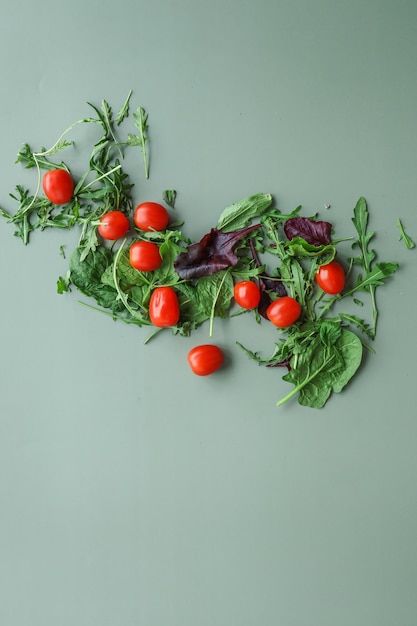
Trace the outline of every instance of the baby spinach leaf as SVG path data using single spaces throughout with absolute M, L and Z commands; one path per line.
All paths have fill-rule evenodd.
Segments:
M 248 226 L 254 219 L 258 219 L 272 203 L 272 196 L 269 194 L 264 194 L 258 193 L 231 205 L 222 212 L 217 223 L 216 228 L 225 232 L 230 232 Z
M 70 258 L 69 263 L 70 280 L 77 288 L 80 292 L 89 297 L 93 297 L 99 305 L 114 312 L 121 312 L 124 308 L 123 304 L 118 298 L 117 290 L 110 285 L 102 281 L 102 277 L 108 268 L 112 266 L 113 260 L 113 252 L 102 246 L 98 246 L 96 250 L 87 255 L 83 261 L 79 261 L 81 252 L 79 248 L 75 249 Z
M 291 369 L 282 379 L 294 384 L 294 389 L 276 404 L 281 405 L 299 393 L 299 404 L 315 408 L 322 408 L 332 392 L 339 393 L 346 385 L 360 366 L 362 358 L 362 343 L 354 333 L 342 328 L 339 338 L 332 344 L 325 346 L 318 335 L 314 336 L 304 351 L 291 359 L 290 363 Z M 293 366 L 296 359 L 296 367 Z

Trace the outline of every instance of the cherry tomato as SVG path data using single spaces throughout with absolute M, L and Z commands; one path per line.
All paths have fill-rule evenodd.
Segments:
M 130 224 L 128 219 L 124 213 L 120 211 L 109 211 L 101 217 L 98 229 L 99 234 L 105 239 L 110 240 L 115 240 L 120 238 L 129 231 Z
M 285 328 L 295 323 L 301 314 L 301 306 L 295 299 L 289 296 L 284 296 L 277 299 L 270 304 L 267 309 L 266 314 L 269 320 L 276 326 L 280 328 Z
M 187 359 L 193 373 L 199 376 L 205 376 L 213 373 L 220 368 L 224 360 L 223 352 L 218 346 L 211 344 L 204 344 L 196 346 L 190 350 L 187 356 Z
M 180 308 L 178 299 L 175 290 L 168 286 L 154 288 L 151 296 L 149 306 L 149 313 L 150 319 L 153 325 L 163 328 L 173 326 L 178 323 L 180 316 Z
M 155 202 L 145 202 L 138 205 L 135 210 L 134 217 L 134 222 L 139 229 L 146 231 L 162 231 L 167 227 L 169 220 L 169 216 L 167 210 L 161 205 Z
M 316 280 L 320 288 L 326 293 L 334 295 L 338 294 L 344 289 L 345 283 L 345 273 L 343 268 L 337 261 L 332 261 L 331 263 L 321 266 L 316 275 Z
M 234 298 L 237 303 L 243 308 L 248 309 L 255 309 L 258 305 L 260 301 L 261 297 L 261 293 L 259 288 L 257 284 L 252 281 L 248 280 L 244 280 L 236 283 L 234 287 Z
M 73 196 L 74 186 L 74 182 L 70 174 L 65 169 L 56 169 L 47 171 L 44 176 L 42 182 L 43 189 L 46 196 L 53 204 L 65 204 L 69 202 Z
M 162 259 L 158 245 L 149 241 L 137 241 L 131 245 L 129 253 L 130 263 L 135 269 L 142 271 L 152 271 L 158 268 L 162 264 Z

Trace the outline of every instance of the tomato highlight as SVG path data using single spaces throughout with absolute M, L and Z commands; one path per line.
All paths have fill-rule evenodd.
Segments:
M 251 310 L 256 308 L 260 301 L 261 297 L 261 293 L 258 285 L 252 281 L 248 280 L 244 280 L 236 283 L 234 287 L 234 298 L 238 305 L 245 309 Z
M 105 240 L 116 240 L 124 236 L 130 228 L 130 224 L 128 219 L 124 213 L 120 211 L 109 211 L 100 218 L 100 222 L 98 226 L 98 232 Z
M 53 203 L 59 205 L 68 203 L 72 199 L 74 188 L 74 182 L 68 171 L 64 169 L 54 169 L 46 172 L 42 180 L 42 184 L 43 190 L 47 198 Z
M 266 314 L 269 320 L 276 326 L 280 328 L 286 328 L 296 322 L 300 316 L 302 310 L 300 305 L 295 299 L 290 296 L 283 296 L 273 301 L 268 307 L 266 311 Z
M 206 376 L 212 374 L 220 368 L 224 361 L 224 356 L 221 348 L 213 344 L 203 344 L 194 347 L 189 352 L 187 356 L 188 362 L 193 373 L 199 376 Z
M 134 214 L 134 224 L 140 229 L 147 232 L 156 231 L 164 231 L 169 222 L 169 215 L 165 207 L 158 203 L 154 202 L 143 202 L 136 207 Z
M 337 261 L 333 261 L 328 264 L 321 266 L 316 274 L 316 281 L 320 288 L 326 293 L 332 295 L 337 295 L 343 291 L 345 284 L 345 273 L 343 268 Z
M 129 252 L 130 265 L 140 271 L 152 271 L 158 268 L 162 262 L 159 246 L 153 242 L 147 241 L 137 241 L 131 245 Z
M 152 293 L 149 304 L 149 316 L 153 325 L 157 327 L 164 328 L 174 326 L 177 324 L 180 318 L 180 307 L 177 295 L 173 288 L 166 286 L 155 288 Z

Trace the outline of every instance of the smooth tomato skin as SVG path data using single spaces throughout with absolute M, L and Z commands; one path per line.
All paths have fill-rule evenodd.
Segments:
M 104 239 L 111 240 L 117 240 L 126 234 L 130 227 L 130 224 L 128 219 L 124 213 L 120 211 L 109 211 L 100 218 L 100 223 L 98 226 L 98 232 Z
M 70 174 L 65 169 L 55 169 L 47 171 L 43 177 L 42 182 L 43 191 L 48 199 L 53 203 L 59 205 L 68 203 L 72 199 L 74 188 L 74 182 Z
M 158 245 L 149 241 L 137 241 L 131 245 L 129 252 L 130 264 L 136 269 L 140 271 L 152 271 L 158 268 L 162 264 L 162 259 Z
M 188 352 L 187 359 L 193 373 L 199 376 L 206 376 L 211 374 L 220 368 L 224 361 L 224 356 L 222 350 L 217 345 L 211 344 L 203 344 L 194 347 Z
M 234 298 L 238 305 L 245 309 L 255 309 L 258 305 L 260 301 L 261 297 L 261 293 L 259 288 L 257 284 L 252 281 L 248 280 L 244 280 L 236 283 L 234 287 Z
M 169 222 L 169 215 L 164 206 L 155 202 L 143 202 L 136 207 L 134 214 L 134 221 L 136 226 L 140 229 L 147 232 L 154 231 L 164 231 Z
M 345 273 L 343 268 L 337 261 L 332 261 L 331 263 L 321 266 L 316 275 L 316 281 L 320 288 L 326 293 L 333 295 L 339 294 L 343 291 L 345 284 Z
M 266 310 L 266 314 L 269 320 L 276 326 L 280 328 L 285 328 L 291 325 L 297 321 L 301 314 L 301 306 L 295 299 L 289 296 L 284 296 L 277 299 L 270 304 Z
M 174 326 L 177 324 L 180 318 L 180 305 L 175 291 L 171 287 L 165 286 L 155 288 L 152 293 L 149 304 L 149 316 L 153 325 L 157 327 L 164 328 Z

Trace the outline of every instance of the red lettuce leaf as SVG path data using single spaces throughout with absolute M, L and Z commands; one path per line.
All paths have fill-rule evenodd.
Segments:
M 251 232 L 260 227 L 260 223 L 256 225 L 225 233 L 215 228 L 214 228 L 199 241 L 188 246 L 187 250 L 179 254 L 174 263 L 174 268 L 180 278 L 187 280 L 211 275 L 217 272 L 228 268 L 237 264 L 239 260 L 238 256 L 233 251 L 234 246 L 244 237 Z
M 294 217 L 287 220 L 284 225 L 284 230 L 286 237 L 290 240 L 296 237 L 301 237 L 310 244 L 317 246 L 322 245 L 326 245 L 331 243 L 331 233 L 333 226 L 331 223 L 324 221 L 317 221 L 310 218 L 300 217 Z

